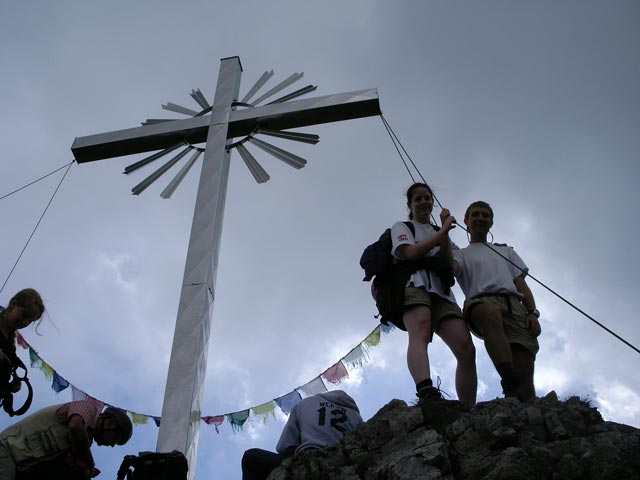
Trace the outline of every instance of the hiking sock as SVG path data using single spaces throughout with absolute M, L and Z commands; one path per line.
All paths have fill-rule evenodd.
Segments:
M 515 382 L 515 374 L 513 368 L 513 362 L 503 362 L 497 365 L 496 364 L 496 369 L 504 383 L 512 386 Z
M 429 378 L 427 379 L 422 381 L 417 384 L 416 385 L 416 392 L 420 392 L 421 389 L 428 387 L 432 387 L 433 385 L 433 383 L 431 379 Z

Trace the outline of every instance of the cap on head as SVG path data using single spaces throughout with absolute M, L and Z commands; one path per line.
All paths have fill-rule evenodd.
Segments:
M 117 444 L 122 445 L 126 444 L 132 435 L 132 423 L 125 411 L 114 407 L 107 407 L 102 414 L 110 416 L 116 423 L 121 434 Z

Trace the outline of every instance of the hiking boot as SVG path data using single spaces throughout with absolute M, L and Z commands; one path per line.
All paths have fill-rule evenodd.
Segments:
M 428 386 L 420 389 L 417 393 L 418 401 L 418 405 L 422 405 L 426 403 L 432 403 L 438 401 L 444 401 L 444 398 L 440 389 L 433 386 Z
M 519 382 L 506 382 L 505 380 L 501 380 L 501 384 L 505 398 L 513 397 L 517 398 L 522 402 L 532 402 L 535 398 L 535 393 L 531 393 L 527 387 Z
M 461 414 L 463 407 L 458 401 L 448 400 L 444 398 L 443 393 L 439 388 L 431 386 L 424 387 L 417 393 L 418 399 L 418 405 L 421 410 L 424 424 L 428 428 L 433 428 L 441 434 L 445 427 L 457 419 Z

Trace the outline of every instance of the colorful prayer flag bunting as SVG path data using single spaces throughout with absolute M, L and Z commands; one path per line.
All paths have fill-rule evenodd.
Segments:
M 338 385 L 342 379 L 348 377 L 348 372 L 341 360 L 323 372 L 321 376 L 326 380 L 331 383 Z
M 395 328 L 393 324 L 389 324 L 385 325 L 386 324 L 380 324 L 379 328 L 383 333 L 387 334 L 389 333 Z
M 59 393 L 65 389 L 69 386 L 69 382 L 61 376 L 56 372 L 54 371 L 53 379 L 52 384 L 52 389 L 57 393 Z
M 248 409 L 223 415 L 208 416 L 198 417 L 207 424 L 213 424 L 218 434 L 219 428 L 226 417 L 235 432 L 240 431 L 248 418 L 251 411 L 265 422 L 270 414 L 275 417 L 275 404 L 282 410 L 284 414 L 289 414 L 291 410 L 302 398 L 301 391 L 306 397 L 319 393 L 327 392 L 327 388 L 323 380 L 336 384 L 348 376 L 348 369 L 353 369 L 361 366 L 368 360 L 368 353 L 365 346 L 377 346 L 380 341 L 381 333 L 388 333 L 395 327 L 392 325 L 379 325 L 359 344 L 337 363 L 328 368 L 319 376 L 285 395 Z M 89 395 L 72 384 L 56 372 L 50 365 L 46 363 L 28 343 L 21 334 L 17 332 L 16 339 L 17 344 L 28 351 L 31 367 L 41 369 L 46 379 L 52 379 L 51 387 L 57 394 L 71 386 L 73 401 L 84 400 L 92 402 L 100 412 L 104 408 L 105 403 Z M 154 416 L 127 411 L 131 417 L 134 425 L 147 424 L 151 417 L 158 428 L 161 422 L 161 417 Z
M 319 393 L 323 393 L 328 391 L 325 385 L 320 376 L 319 376 L 297 389 L 303 393 L 304 393 L 305 397 L 311 396 Z
M 301 399 L 301 397 L 297 390 L 295 390 L 281 397 L 274 399 L 275 402 L 278 406 L 283 412 L 285 414 L 289 414 L 292 409 Z
M 380 341 L 381 335 L 380 327 L 378 326 L 367 336 L 363 342 L 365 345 L 370 346 L 376 346 L 378 345 Z
M 236 432 L 241 431 L 244 424 L 248 418 L 250 410 L 248 409 L 241 411 L 232 413 L 227 415 L 227 418 L 232 428 Z
M 274 414 L 276 403 L 272 400 L 269 401 L 262 404 L 251 408 L 255 416 L 261 419 L 265 424 L 270 413 L 275 419 L 275 414 Z
M 226 415 L 217 415 L 215 416 L 208 416 L 202 417 L 202 420 L 209 425 L 213 424 L 217 433 L 219 433 L 219 431 L 218 427 L 224 422 L 225 416 Z
M 41 364 L 41 370 L 47 380 L 51 380 L 52 379 L 55 372 L 51 366 L 46 363 L 46 362 L 42 361 Z
M 29 349 L 30 364 L 32 368 L 40 368 L 42 363 L 42 361 L 35 350 L 33 350 L 30 346 Z
M 133 425 L 140 425 L 147 424 L 149 419 L 149 416 L 142 414 L 130 411 L 129 413 L 131 417 Z
M 29 348 L 23 336 L 18 332 L 16 332 L 16 343 L 24 349 L 28 349 Z
M 366 352 L 361 343 L 353 349 L 343 358 L 343 362 L 345 363 L 348 368 L 353 369 L 361 366 L 366 362 L 367 358 Z

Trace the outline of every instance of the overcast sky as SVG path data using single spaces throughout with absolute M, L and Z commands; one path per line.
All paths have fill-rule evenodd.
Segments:
M 636 185 L 640 168 L 640 5 L 637 1 L 329 1 L 307 6 L 302 2 L 0 1 L 0 136 L 4 150 L 0 170 L 3 195 L 73 160 L 70 148 L 75 137 L 134 127 L 147 118 L 178 117 L 159 108 L 168 101 L 198 109 L 188 93 L 199 87 L 211 102 L 221 58 L 238 55 L 243 65 L 242 97 L 264 70 L 275 69 L 271 86 L 297 71 L 305 77 L 291 88 L 319 85 L 310 97 L 377 87 L 383 113 L 440 199 L 460 220 L 468 203 L 481 199 L 494 205 L 494 240 L 514 246 L 534 276 L 636 346 L 640 345 L 636 299 L 639 267 Z M 374 305 L 358 264 L 361 250 L 395 221 L 407 218 L 404 194 L 411 181 L 378 117 L 300 129 L 322 137 L 317 146 L 273 141 L 309 161 L 300 172 L 259 151 L 252 150 L 272 179 L 258 186 L 237 154 L 233 153 L 222 239 L 203 414 L 214 415 L 243 410 L 283 395 L 315 377 L 346 354 L 376 326 Z M 106 402 L 141 414 L 160 415 L 199 172 L 195 167 L 170 201 L 159 196 L 173 172 L 136 197 L 129 190 L 158 165 L 125 177 L 122 169 L 143 156 L 132 156 L 73 166 L 0 298 L 2 305 L 23 286 L 40 290 L 48 312 L 37 334 L 32 327 L 22 332 L 27 340 L 58 373 L 82 390 Z M 535 378 L 538 396 L 555 390 L 562 399 L 575 394 L 590 399 L 607 419 L 640 427 L 640 356 L 530 279 L 540 312 L 543 331 Z M 406 334 L 395 330 L 369 351 L 369 361 L 340 385 L 357 400 L 366 419 L 393 398 L 413 400 L 415 390 L 405 364 Z M 277 411 L 275 420 L 248 422 L 239 434 L 223 423 L 218 435 L 212 426 L 202 425 L 196 479 L 240 479 L 240 457 L 247 447 L 274 448 L 286 417 Z M 0 202 L 2 221 L 0 279 L 3 283 L 62 175 L 63 171 Z M 103 478 L 113 478 L 123 455 L 155 449 L 157 428 L 151 424 L 136 427 L 130 444 L 113 449 L 93 447 Z M 454 396 L 452 355 L 438 338 L 430 348 L 433 376 L 440 375 L 443 389 Z M 498 379 L 481 343 L 476 341 L 481 401 L 500 396 Z M 30 370 L 36 396 L 31 410 L 70 399 L 69 389 L 55 396 L 40 370 Z M 465 233 L 459 228 L 451 234 L 458 246 L 467 245 Z M 2 412 L 0 429 L 13 422 Z

